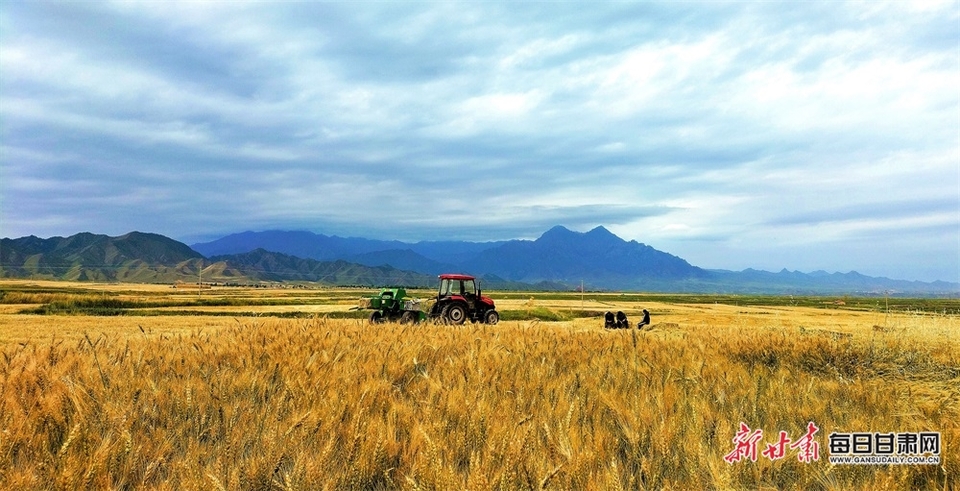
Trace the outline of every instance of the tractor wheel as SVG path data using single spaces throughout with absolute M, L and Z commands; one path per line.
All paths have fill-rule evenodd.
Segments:
M 373 324 L 380 324 L 384 323 L 384 318 L 382 312 L 378 311 L 372 311 L 369 317 L 369 322 Z
M 448 324 L 459 325 L 463 324 L 466 318 L 466 309 L 461 303 L 452 303 L 444 308 L 443 317 Z
M 500 318 L 499 313 L 494 310 L 489 310 L 484 316 L 484 322 L 487 324 L 494 325 L 498 323 Z
M 401 316 L 399 322 L 401 325 L 410 324 L 414 324 L 418 322 L 418 316 L 416 312 L 410 311 L 405 311 Z

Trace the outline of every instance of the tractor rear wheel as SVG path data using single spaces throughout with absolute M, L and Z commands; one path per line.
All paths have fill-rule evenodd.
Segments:
M 466 309 L 461 303 L 454 303 L 445 307 L 443 313 L 443 317 L 448 324 L 459 325 L 463 324 L 466 318 Z

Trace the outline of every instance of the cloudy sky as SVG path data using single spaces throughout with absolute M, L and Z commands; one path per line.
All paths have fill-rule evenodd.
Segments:
M 0 6 L 0 237 L 65 236 L 84 231 L 117 236 L 133 230 L 163 234 L 190 244 L 245 230 L 307 230 L 323 234 L 406 240 L 494 240 L 535 237 L 557 224 L 583 232 L 601 224 L 624 239 L 640 241 L 706 268 L 858 272 L 901 279 L 960 281 L 960 2 L 730 2 L 702 1 L 659 3 L 489 2 L 28 2 L 9 0 Z

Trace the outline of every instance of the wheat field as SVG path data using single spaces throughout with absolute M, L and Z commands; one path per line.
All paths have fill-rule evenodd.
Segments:
M 957 489 L 960 472 L 960 316 L 946 312 L 859 310 L 831 307 L 757 306 L 637 300 L 614 295 L 589 299 L 532 294 L 494 296 L 501 310 L 624 310 L 631 315 L 646 307 L 655 315 L 651 329 L 603 330 L 601 317 L 590 314 L 559 321 L 515 320 L 493 326 L 385 325 L 372 327 L 361 319 L 328 318 L 320 311 L 302 318 L 213 315 L 38 315 L 21 313 L 26 306 L 51 300 L 46 293 L 0 304 L 0 489 L 471 489 Z M 826 460 L 827 434 L 831 432 L 940 432 L 942 444 L 940 465 L 832 465 Z M 819 427 L 820 460 L 802 463 L 794 451 L 783 458 L 727 463 L 740 422 L 764 431 L 763 443 L 771 443 L 778 431 L 801 437 L 811 421 Z M 343 306 L 361 293 L 351 291 L 312 303 Z M 123 290 L 123 295 L 169 297 L 170 292 Z

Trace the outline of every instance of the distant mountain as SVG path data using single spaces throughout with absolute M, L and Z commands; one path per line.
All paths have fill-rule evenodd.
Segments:
M 516 240 L 496 242 L 427 241 L 411 243 L 328 236 L 303 232 L 246 232 L 203 244 L 195 244 L 192 248 L 203 253 L 213 250 L 248 252 L 258 247 L 291 256 L 340 260 L 371 266 L 387 266 L 433 276 L 442 272 L 464 272 L 487 278 L 487 284 L 520 289 L 532 285 L 548 289 L 575 289 L 583 282 L 587 289 L 649 291 L 653 292 L 811 294 L 869 294 L 954 295 L 960 293 L 960 285 L 946 282 L 923 283 L 868 277 L 857 273 L 795 272 L 783 271 L 775 273 L 750 269 L 740 272 L 701 269 L 678 257 L 635 241 L 625 241 L 601 226 L 582 234 L 557 225 L 534 240 Z
M 466 261 L 487 250 L 493 249 L 512 241 L 475 242 L 457 241 L 423 241 L 408 245 L 413 252 L 414 252 L 435 261 L 446 264 L 458 265 Z
M 342 260 L 321 261 L 258 249 L 242 253 L 204 257 L 184 244 L 160 235 L 133 232 L 119 237 L 82 233 L 70 237 L 3 239 L 0 243 L 0 278 L 28 278 L 75 281 L 112 281 L 154 283 L 196 282 L 234 284 L 253 284 L 265 282 L 311 282 L 330 285 L 373 286 L 397 285 L 427 287 L 436 287 L 436 274 L 424 274 L 383 265 L 370 266 Z M 556 289 L 558 285 L 546 283 L 536 286 L 513 283 L 497 278 L 493 278 L 484 285 L 520 289 Z M 406 256 L 410 261 L 433 263 L 408 250 Z M 387 257 L 396 258 L 388 250 Z
M 738 293 L 781 294 L 849 294 L 853 293 L 869 295 L 955 295 L 960 294 L 960 284 L 940 281 L 930 282 L 911 281 L 867 276 L 854 271 L 846 273 L 817 271 L 806 273 L 784 269 L 777 273 L 751 269 L 747 269 L 739 272 L 711 270 L 712 280 L 702 283 L 699 287 L 712 287 L 710 291 Z
M 511 280 L 524 282 L 557 281 L 578 285 L 581 280 L 592 287 L 610 289 L 643 289 L 645 282 L 652 279 L 672 281 L 708 277 L 709 273 L 688 263 L 684 260 L 635 241 L 626 242 L 601 226 L 585 233 L 574 232 L 558 225 L 548 231 L 535 241 L 514 241 L 482 252 L 474 259 L 463 264 L 466 269 L 499 275 Z
M 69 280 L 112 281 L 151 281 L 159 276 L 175 277 L 178 266 L 186 262 L 204 259 L 201 255 L 184 244 L 160 235 L 148 233 L 132 232 L 118 237 L 82 233 L 67 237 L 57 237 L 43 239 L 32 236 L 16 239 L 0 239 L 0 277 L 11 278 L 27 277 Z
M 341 260 L 331 261 L 320 261 L 267 251 L 262 248 L 246 253 L 209 257 L 207 261 L 210 265 L 205 267 L 203 274 L 204 281 L 223 283 L 294 282 L 310 282 L 330 285 L 379 287 L 386 286 L 400 286 L 432 288 L 437 286 L 437 276 L 433 274 L 424 274 L 383 265 L 369 266 Z M 532 290 L 545 291 L 568 290 L 568 285 L 551 282 L 532 284 L 513 282 L 491 275 L 481 275 L 483 287 L 498 290 Z
M 318 261 L 257 249 L 250 252 L 240 254 L 213 256 L 208 260 L 216 264 L 223 264 L 229 271 L 241 271 L 247 280 L 282 282 L 315 282 L 334 285 L 363 285 L 372 286 L 395 285 L 428 287 L 435 285 L 437 277 L 408 271 L 404 271 L 388 266 L 371 267 L 341 260 L 331 261 Z M 208 275 L 212 282 L 217 280 L 216 275 Z
M 371 252 L 347 257 L 350 262 L 371 266 L 389 265 L 398 269 L 416 271 L 433 276 L 458 269 L 455 265 L 426 258 L 410 249 L 393 249 L 389 250 Z
M 389 265 L 395 268 L 433 275 L 451 271 L 466 271 L 478 275 L 493 275 L 506 281 L 534 284 L 540 282 L 562 283 L 572 287 L 584 282 L 594 288 L 615 289 L 636 289 L 644 287 L 649 279 L 672 280 L 703 277 L 710 274 L 679 258 L 635 241 L 626 242 L 603 227 L 598 227 L 586 233 L 574 232 L 557 225 L 534 241 L 521 240 L 479 243 L 450 241 L 409 244 L 393 241 L 381 241 L 320 235 L 307 232 L 246 232 L 225 237 L 216 241 L 193 245 L 194 249 L 202 253 L 215 250 L 233 253 L 260 248 L 293 256 L 344 260 L 371 266 Z
M 499 242 L 481 243 L 454 241 L 433 242 L 424 241 L 413 244 L 396 241 L 388 241 L 362 238 L 330 236 L 302 231 L 275 231 L 247 232 L 232 234 L 210 242 L 193 244 L 192 249 L 208 257 L 213 256 L 244 253 L 260 249 L 311 259 L 326 260 L 361 258 L 373 258 L 373 253 L 393 251 L 395 257 L 397 251 L 411 251 L 427 258 L 434 263 L 456 262 L 463 257 L 470 257 L 480 251 L 497 246 Z
M 336 258 L 342 251 L 326 243 L 327 237 L 304 231 L 271 231 L 255 232 L 247 231 L 226 236 L 208 243 L 193 244 L 191 248 L 207 257 L 245 253 L 261 248 L 269 251 L 280 252 L 304 258 L 323 259 Z
M 196 282 L 200 279 L 209 282 L 248 284 L 262 282 L 315 282 L 332 285 L 381 285 L 434 286 L 437 277 L 385 266 L 371 267 L 344 261 L 319 261 L 270 252 L 260 249 L 241 254 L 215 256 L 208 259 L 184 244 L 160 235 L 132 232 L 119 237 L 82 233 L 70 237 L 3 239 L 0 243 L 0 278 L 30 278 L 81 281 L 119 281 L 153 283 Z
M 557 225 L 535 240 L 476 243 L 451 241 L 410 243 L 324 236 L 307 232 L 246 232 L 196 246 L 203 251 L 231 251 L 204 257 L 201 252 L 161 235 L 135 232 L 118 237 L 82 233 L 69 237 L 0 239 L 0 278 L 13 278 L 170 283 L 177 281 L 196 282 L 200 276 L 206 282 L 246 284 L 265 282 L 312 282 L 331 285 L 404 286 L 435 286 L 438 272 L 462 272 L 480 276 L 486 288 L 518 290 L 573 290 L 583 284 L 587 289 L 662 292 L 824 295 L 874 295 L 955 296 L 960 294 L 960 284 L 943 282 L 924 283 L 865 276 L 855 272 L 843 273 L 781 271 L 776 273 L 749 269 L 739 272 L 699 269 L 680 258 L 635 241 L 625 241 L 601 226 L 582 234 Z M 251 245 L 267 244 L 275 250 Z M 302 257 L 308 254 L 328 258 Z

